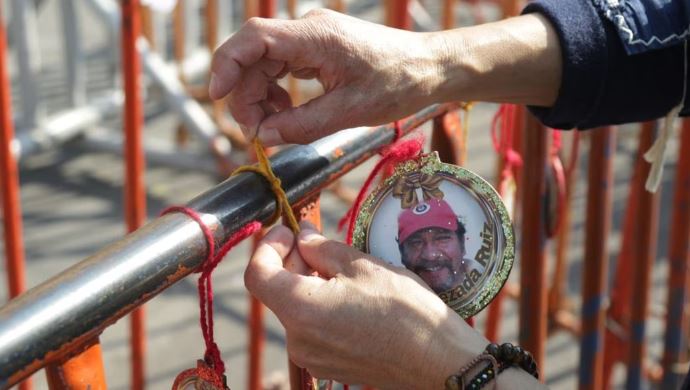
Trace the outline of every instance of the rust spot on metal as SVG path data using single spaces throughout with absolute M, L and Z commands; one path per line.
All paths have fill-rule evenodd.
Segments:
M 333 154 L 337 158 L 341 157 L 345 154 L 342 148 L 336 148 Z

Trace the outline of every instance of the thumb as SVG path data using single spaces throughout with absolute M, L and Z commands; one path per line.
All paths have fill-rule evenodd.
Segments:
M 259 125 L 258 138 L 267 146 L 273 146 L 286 143 L 292 143 L 305 144 L 345 128 L 354 126 L 354 122 L 351 118 L 356 117 L 348 107 L 351 100 L 353 92 L 344 88 L 339 88 L 328 92 L 302 105 L 277 112 L 266 117 Z
M 343 243 L 327 239 L 315 230 L 308 228 L 304 228 L 300 233 L 298 237 L 297 247 L 305 263 L 325 278 L 332 278 L 339 274 L 350 274 L 351 261 L 368 256 L 355 249 Z
M 273 301 L 281 296 L 280 291 L 295 283 L 299 276 L 285 269 L 282 262 L 289 254 L 294 246 L 295 237 L 288 228 L 280 225 L 269 231 L 259 243 L 248 264 L 244 275 L 245 285 L 250 292 L 270 308 L 275 305 Z

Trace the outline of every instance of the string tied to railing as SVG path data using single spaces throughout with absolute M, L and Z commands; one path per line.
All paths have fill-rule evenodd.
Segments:
M 198 282 L 198 286 L 200 317 L 200 324 L 205 344 L 204 362 L 216 373 L 218 378 L 223 378 L 225 371 L 225 366 L 218 346 L 214 339 L 213 300 L 212 272 L 232 248 L 245 239 L 260 231 L 262 224 L 257 221 L 249 222 L 236 232 L 216 251 L 216 244 L 211 230 L 204 222 L 200 214 L 191 208 L 180 206 L 172 206 L 163 211 L 162 215 L 174 212 L 182 213 L 188 216 L 198 224 L 202 231 L 207 244 L 207 255 L 197 271 L 201 273 Z M 255 138 L 254 145 L 258 163 L 257 166 L 240 166 L 232 175 L 244 172 L 253 172 L 261 175 L 268 181 L 276 197 L 276 211 L 267 225 L 273 224 L 281 215 L 285 218 L 286 223 L 295 234 L 299 232 L 299 225 L 290 205 L 286 195 L 282 188 L 280 179 L 276 177 L 271 167 L 270 162 L 260 141 Z M 179 375 L 174 382 L 173 390 L 187 378 L 193 376 L 198 380 L 209 381 L 207 372 L 202 366 L 195 369 L 187 370 Z M 218 382 L 213 384 L 218 386 Z

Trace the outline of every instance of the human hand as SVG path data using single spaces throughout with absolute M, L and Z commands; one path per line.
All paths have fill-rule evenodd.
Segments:
M 260 243 L 246 270 L 245 281 L 248 290 L 273 311 L 286 329 L 287 347 L 291 360 L 318 378 L 334 379 L 344 383 L 364 383 L 383 389 L 420 389 L 443 388 L 445 379 L 481 352 L 488 342 L 444 304 L 416 275 L 404 269 L 395 268 L 339 242 L 328 240 L 309 227 L 305 227 L 296 240 L 287 228 L 280 226 L 270 231 Z
M 212 63 L 212 74 L 209 91 L 211 97 L 218 100 L 229 94 L 228 105 L 231 113 L 249 139 L 257 135 L 266 146 L 287 143 L 306 143 L 344 128 L 366 125 L 375 125 L 393 121 L 435 102 L 435 94 L 444 80 L 439 61 L 448 53 L 436 44 L 435 35 L 410 32 L 374 24 L 328 10 L 314 10 L 298 20 L 285 20 L 253 18 L 214 52 Z M 325 90 L 324 94 L 298 107 L 293 107 L 289 94 L 276 82 L 288 73 L 303 79 L 317 79 Z

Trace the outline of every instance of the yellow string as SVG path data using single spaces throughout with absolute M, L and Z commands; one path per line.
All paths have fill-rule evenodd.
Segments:
M 277 221 L 281 215 L 285 217 L 287 226 L 296 234 L 300 231 L 299 225 L 289 202 L 286 194 L 281 185 L 281 180 L 274 174 L 267 155 L 263 146 L 259 140 L 255 137 L 253 143 L 257 158 L 258 166 L 251 166 L 247 165 L 237 168 L 231 175 L 235 175 L 242 172 L 253 172 L 259 174 L 265 178 L 269 183 L 273 192 L 276 197 L 276 210 L 268 224 L 272 224 Z

